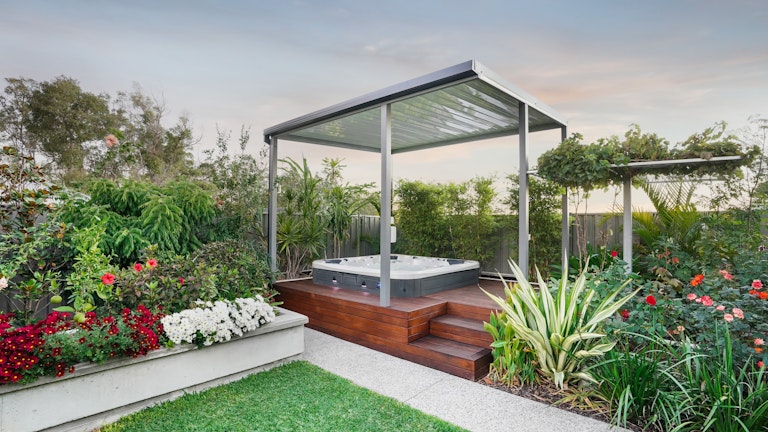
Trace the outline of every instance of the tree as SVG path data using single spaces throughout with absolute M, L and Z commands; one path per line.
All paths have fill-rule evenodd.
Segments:
M 195 143 L 190 122 L 186 116 L 182 115 L 174 126 L 167 130 L 163 124 L 164 107 L 161 103 L 150 97 L 143 94 L 140 86 L 136 85 L 131 93 L 118 92 L 115 114 L 119 119 L 119 124 L 113 129 L 106 144 L 93 149 L 89 164 L 91 171 L 115 180 L 122 178 L 150 181 L 160 186 L 180 175 L 188 174 L 193 163 L 190 149 Z
M 26 127 L 35 143 L 35 145 L 53 164 L 61 178 L 68 182 L 84 176 L 84 160 L 86 153 L 86 143 L 102 140 L 109 130 L 115 127 L 118 119 L 109 111 L 109 96 L 84 92 L 74 79 L 61 76 L 50 82 L 43 82 L 34 86 L 29 101 L 29 116 L 25 119 Z
M 215 186 L 214 195 L 220 210 L 214 225 L 221 237 L 235 237 L 259 240 L 263 239 L 262 228 L 262 213 L 267 204 L 268 197 L 267 182 L 267 170 L 264 162 L 266 147 L 259 154 L 261 161 L 245 151 L 251 135 L 246 127 L 242 127 L 239 140 L 240 154 L 231 154 L 229 147 L 232 133 L 217 129 L 216 149 L 204 150 L 205 159 L 198 168 L 201 178 Z
M 37 146 L 27 130 L 28 120 L 30 116 L 30 103 L 33 89 L 36 84 L 33 80 L 21 78 L 6 78 L 8 84 L 4 90 L 4 95 L 0 96 L 0 141 L 4 142 L 17 149 L 20 153 L 34 158 Z

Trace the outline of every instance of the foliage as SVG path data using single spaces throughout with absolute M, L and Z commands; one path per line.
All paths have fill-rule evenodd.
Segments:
M 323 171 L 325 175 L 322 184 L 324 208 L 323 213 L 323 219 L 327 229 L 333 239 L 333 257 L 341 257 L 341 242 L 350 235 L 350 228 L 353 214 L 357 213 L 369 204 L 371 200 L 371 196 L 368 191 L 372 184 L 357 185 L 341 184 L 341 171 L 345 166 L 341 164 L 342 160 L 326 158 L 323 161 L 324 167 Z
M 655 209 L 655 213 L 647 212 L 633 212 L 634 230 L 646 248 L 652 248 L 662 241 L 670 241 L 675 243 L 686 253 L 690 255 L 697 255 L 696 247 L 701 233 L 700 226 L 701 216 L 692 201 L 697 183 L 680 181 L 660 184 L 641 183 L 641 188 L 648 196 Z
M 215 187 L 214 199 L 219 210 L 212 226 L 211 236 L 218 239 L 227 238 L 246 238 L 252 241 L 262 238 L 262 213 L 267 204 L 267 174 L 264 164 L 245 151 L 250 139 L 249 129 L 242 128 L 239 141 L 240 154 L 230 155 L 229 146 L 230 134 L 217 129 L 216 149 L 204 150 L 205 159 L 198 168 L 200 177 Z M 262 150 L 259 156 L 265 156 Z
M 514 328 L 507 323 L 506 313 L 502 311 L 496 311 L 491 313 L 489 321 L 484 323 L 484 329 L 494 338 L 491 345 L 493 360 L 489 368 L 489 377 L 494 380 L 512 386 L 537 384 L 539 380 L 536 374 L 536 357 L 534 353 L 525 343 L 522 339 L 514 337 Z
M 281 181 L 285 210 L 277 216 L 277 245 L 284 265 L 286 277 L 291 278 L 299 277 L 312 260 L 320 256 L 325 247 L 325 226 L 322 216 L 322 193 L 320 187 L 321 180 L 311 173 L 305 158 L 301 164 L 290 158 L 281 161 L 288 166 L 283 168 L 286 176 Z
M 623 289 L 623 285 L 602 299 L 595 299 L 595 290 L 587 287 L 587 276 L 584 271 L 573 283 L 565 277 L 559 282 L 554 297 L 547 284 L 538 274 L 538 290 L 534 289 L 521 270 L 514 262 L 509 262 L 517 283 L 505 287 L 506 299 L 487 293 L 506 313 L 506 324 L 512 327 L 513 337 L 524 341 L 537 357 L 539 373 L 560 388 L 580 380 L 595 381 L 585 369 L 585 359 L 602 355 L 614 347 L 615 342 L 600 342 L 605 335 L 599 332 L 601 323 L 615 313 L 638 292 L 636 291 L 616 300 Z
M 11 315 L 0 315 L 0 385 L 13 382 L 31 382 L 41 376 L 54 375 L 61 377 L 67 372 L 74 372 L 76 364 L 83 362 L 100 362 L 109 358 L 122 356 L 137 357 L 159 348 L 163 337 L 160 325 L 161 314 L 155 314 L 141 306 L 134 312 L 126 308 L 117 319 L 110 316 L 98 319 L 94 312 L 88 312 L 80 323 L 72 323 L 70 314 L 55 311 L 37 323 L 17 328 L 10 327 Z
M 0 209 L 0 277 L 6 280 L 9 287 L 4 294 L 21 306 L 16 319 L 29 323 L 40 309 L 47 305 L 47 295 L 57 294 L 57 283 L 66 261 L 64 258 L 66 247 L 62 240 L 68 228 L 57 219 L 56 209 L 56 196 L 58 188 L 54 185 L 50 185 L 47 178 L 31 156 L 21 154 L 16 148 L 5 146 L 0 153 Z
M 494 239 L 493 234 L 497 228 L 493 212 L 493 202 L 496 196 L 492 177 L 477 177 L 458 185 L 450 184 L 445 188 L 447 195 L 446 204 L 448 215 L 447 219 L 449 256 L 470 259 L 485 263 L 493 258 L 493 252 L 492 247 Z
M 146 355 L 151 351 L 159 349 L 167 338 L 163 333 L 161 319 L 164 315 L 162 311 L 152 311 L 141 305 L 134 310 L 124 308 L 116 318 L 112 316 L 97 317 L 94 312 L 87 313 L 83 322 L 74 325 L 74 332 L 57 332 L 46 336 L 44 346 L 46 354 L 50 353 L 50 358 L 57 357 L 66 364 L 71 365 L 87 362 L 95 362 L 99 363 L 112 358 L 131 357 L 135 358 Z
M 766 430 L 768 426 L 768 381 L 765 376 L 765 367 L 755 368 L 754 364 L 749 363 L 739 366 L 734 362 L 730 334 L 726 325 L 722 330 L 716 329 L 716 334 L 722 337 L 724 342 L 720 355 L 703 356 L 697 355 L 687 356 L 681 366 L 683 391 L 686 397 L 678 402 L 685 412 L 686 421 L 674 430 L 685 431 L 749 431 Z
M 397 188 L 398 208 L 396 214 L 396 222 L 399 232 L 397 247 L 397 252 L 425 256 L 450 256 L 486 262 L 492 257 L 491 244 L 496 227 L 496 220 L 493 216 L 493 203 L 495 192 L 492 187 L 493 178 L 478 177 L 461 184 L 428 184 L 418 181 L 401 181 Z
M 428 184 L 418 181 L 400 181 L 395 192 L 398 202 L 398 208 L 395 214 L 395 220 L 399 233 L 397 247 L 398 252 L 421 256 L 441 256 L 445 246 L 445 237 L 447 230 L 445 216 L 446 212 L 442 186 L 434 184 Z
M 104 223 L 105 234 L 99 246 L 120 266 L 127 266 L 139 259 L 139 252 L 151 244 L 157 245 L 159 250 L 175 253 L 187 253 L 193 251 L 209 240 L 209 233 L 216 216 L 215 204 L 209 194 L 197 184 L 184 180 L 167 183 L 163 188 L 145 182 L 125 181 L 122 185 L 104 179 L 92 182 L 88 189 L 90 198 L 74 195 L 63 206 L 61 219 L 74 226 L 82 228 Z
M 113 294 L 112 286 L 115 268 L 110 264 L 109 259 L 99 248 L 99 244 L 104 233 L 104 225 L 95 225 L 82 229 L 75 228 L 71 241 L 75 253 L 73 269 L 67 276 L 67 288 L 70 294 L 70 306 L 62 306 L 55 309 L 60 311 L 75 312 L 75 321 L 82 321 L 86 313 L 96 308 L 96 297 L 103 301 L 109 301 Z
M 667 141 L 651 133 L 642 133 L 639 127 L 635 125 L 625 133 L 623 140 L 618 137 L 602 138 L 591 144 L 582 144 L 583 136 L 575 134 L 565 140 L 556 148 L 546 152 L 538 159 L 538 175 L 565 187 L 581 188 L 588 190 L 603 188 L 611 184 L 620 185 L 626 179 L 638 174 L 686 176 L 731 175 L 743 166 L 751 163 L 760 152 L 759 148 L 751 147 L 744 149 L 734 135 L 725 135 L 726 123 L 720 123 L 699 133 L 695 133 L 676 147 L 670 147 Z M 622 166 L 635 161 L 654 161 L 696 158 L 709 159 L 720 156 L 742 156 L 741 160 L 704 164 L 688 164 L 628 169 Z
M 623 427 L 633 424 L 648 428 L 655 427 L 661 430 L 668 430 L 681 422 L 675 391 L 676 387 L 674 374 L 675 358 L 670 351 L 675 352 L 669 342 L 659 337 L 649 337 L 638 334 L 632 334 L 633 338 L 623 338 L 616 348 L 606 353 L 601 361 L 590 367 L 590 371 L 599 383 L 597 390 L 610 405 L 613 424 Z
M 131 267 L 123 269 L 116 274 L 114 285 L 120 305 L 131 307 L 141 304 L 162 304 L 167 312 L 177 312 L 194 306 L 196 300 L 211 301 L 222 299 L 233 299 L 259 295 L 272 302 L 276 292 L 269 285 L 272 277 L 265 251 L 261 245 L 231 240 L 221 242 L 212 242 L 205 245 L 195 252 L 187 256 L 167 254 L 160 257 L 156 248 L 150 248 L 143 253 L 148 257 L 144 263 L 137 262 Z M 146 265 L 152 261 L 153 265 Z
M 187 394 L 173 401 L 155 406 L 123 418 L 116 423 L 101 427 L 102 432 L 133 431 L 175 431 L 199 429 L 225 431 L 246 430 L 323 432 L 327 431 L 374 432 L 394 430 L 408 432 L 464 431 L 462 428 L 428 415 L 403 403 L 356 385 L 305 361 L 298 361 L 247 377 L 242 380 L 201 392 Z
M 101 139 L 118 121 L 117 117 L 110 112 L 108 95 L 98 95 L 83 91 L 76 80 L 61 76 L 52 81 L 36 83 L 31 82 L 31 92 L 25 112 L 28 116 L 21 119 L 35 148 L 51 160 L 65 182 L 76 180 L 84 176 L 84 161 L 87 154 L 87 143 Z
M 189 119 L 184 115 L 180 116 L 174 126 L 167 128 L 163 125 L 165 110 L 163 104 L 152 98 L 143 94 L 142 90 L 137 84 L 131 92 L 118 92 L 114 114 L 119 121 L 103 134 L 104 139 L 103 144 L 91 147 L 88 162 L 89 171 L 97 176 L 114 180 L 129 179 L 147 181 L 160 185 L 189 173 L 192 162 L 190 150 L 195 143 Z
M 530 261 L 529 274 L 536 268 L 542 269 L 544 278 L 548 277 L 546 272 L 551 266 L 561 263 L 561 224 L 562 220 L 561 199 L 563 188 L 553 182 L 535 177 L 528 177 L 529 210 L 528 214 L 530 239 L 529 247 Z M 519 215 L 519 175 L 508 175 L 507 197 L 505 203 L 514 215 Z M 519 218 L 511 218 L 513 230 L 518 230 Z

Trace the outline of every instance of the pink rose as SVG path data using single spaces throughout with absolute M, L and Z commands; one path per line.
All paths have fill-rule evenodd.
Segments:
M 697 297 L 698 296 L 694 293 L 690 293 L 687 295 L 687 299 L 691 301 L 694 301 Z
M 755 289 L 761 289 L 763 286 L 762 282 L 759 280 L 753 280 L 752 284 L 750 285 Z
M 725 306 L 723 305 L 718 305 L 716 308 L 717 311 L 723 311 L 725 308 Z
M 738 308 L 733 308 L 732 310 L 733 314 L 736 318 L 743 319 L 744 319 L 744 314 L 742 310 Z
M 723 319 L 727 322 L 732 322 L 734 318 L 732 314 L 726 313 L 725 315 L 724 313 Z
M 713 306 L 714 304 L 714 302 L 711 297 L 705 295 L 701 297 L 701 301 L 702 305 L 707 306 Z
M 757 346 L 764 345 L 764 340 L 761 338 L 757 338 L 754 340 L 754 344 Z

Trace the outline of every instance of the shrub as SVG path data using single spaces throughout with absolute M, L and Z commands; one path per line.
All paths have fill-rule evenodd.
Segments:
M 509 262 L 517 283 L 505 287 L 506 299 L 487 293 L 502 309 L 506 316 L 505 324 L 512 327 L 511 338 L 522 340 L 534 353 L 538 362 L 537 367 L 540 374 L 560 388 L 566 387 L 570 383 L 582 380 L 595 381 L 585 368 L 585 359 L 602 355 L 614 347 L 615 342 L 600 342 L 605 335 L 599 332 L 601 323 L 615 313 L 638 292 L 637 291 L 615 300 L 624 288 L 624 284 L 601 300 L 595 299 L 596 291 L 587 287 L 587 276 L 585 271 L 572 283 L 565 277 L 559 281 L 554 297 L 545 281 L 538 274 L 538 290 L 534 289 L 516 263 Z

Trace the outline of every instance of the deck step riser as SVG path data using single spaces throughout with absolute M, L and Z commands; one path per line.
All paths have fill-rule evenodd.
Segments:
M 358 344 L 464 378 L 476 380 L 486 375 L 491 361 L 490 336 L 483 330 L 482 321 L 487 321 L 492 308 L 486 297 L 477 302 L 489 304 L 483 306 L 471 304 L 477 300 L 477 287 L 469 287 L 473 292 L 453 294 L 448 291 L 439 294 L 450 298 L 442 298 L 438 295 L 409 299 L 392 298 L 390 307 L 381 307 L 377 298 L 355 291 L 341 290 L 314 284 L 310 280 L 281 281 L 274 286 L 281 294 L 277 299 L 284 302 L 283 307 L 306 315 L 309 319 L 309 327 L 354 343 Z M 466 301 L 466 296 L 474 296 L 470 302 Z

